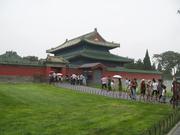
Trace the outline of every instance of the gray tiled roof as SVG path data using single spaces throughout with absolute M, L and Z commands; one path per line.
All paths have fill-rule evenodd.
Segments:
M 112 49 L 113 48 L 121 46 L 119 45 L 121 44 L 111 42 L 105 41 L 97 31 L 97 30 L 94 31 L 89 33 L 78 37 L 70 40 L 67 40 L 62 44 L 54 48 L 52 48 L 46 51 L 48 53 L 52 53 L 58 50 L 72 46 L 74 46 L 82 41 L 83 41 L 93 44 L 101 46 L 104 46 Z M 96 37 L 97 34 L 102 40 L 101 41 L 97 41 L 92 38 Z
M 80 68 L 89 68 L 94 67 L 101 64 L 102 63 L 86 63 L 88 64 L 84 64 L 79 67 Z
M 65 59 L 69 60 L 78 56 L 80 56 L 94 59 L 108 61 L 123 62 L 128 63 L 126 62 L 130 62 L 133 60 L 125 57 L 124 57 L 116 55 L 106 52 L 95 51 L 93 50 L 84 49 L 83 51 L 73 52 L 63 56 Z
M 62 57 L 60 56 L 49 56 L 46 58 L 46 62 L 55 63 L 70 63 Z

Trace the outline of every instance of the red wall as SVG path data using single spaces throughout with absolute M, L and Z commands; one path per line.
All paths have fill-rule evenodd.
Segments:
M 104 70 L 103 73 L 104 76 L 110 76 L 112 77 L 114 75 L 120 75 L 124 78 L 123 79 L 127 78 L 130 79 L 135 79 L 133 78 L 140 79 L 144 79 L 149 80 L 149 79 L 151 80 L 152 78 L 159 79 L 163 76 L 160 74 L 150 74 L 140 73 L 136 73 L 120 72 L 112 72 Z M 83 73 L 83 71 L 79 69 L 74 68 L 70 68 L 65 70 L 64 68 L 64 73 L 63 73 L 64 75 L 69 74 L 67 75 L 75 74 L 79 74 Z
M 48 69 L 45 67 L 28 66 L 11 65 L 0 65 L 0 75 L 15 76 L 33 76 L 38 74 L 39 75 L 47 75 Z
M 69 75 L 69 76 L 73 74 L 80 74 L 84 72 L 80 69 L 74 68 L 66 68 L 64 75 Z
M 47 76 L 51 70 L 51 67 L 46 67 L 28 66 L 10 65 L 0 65 L 0 75 L 9 76 L 27 76 L 42 75 Z M 117 72 L 104 71 L 103 74 L 105 76 L 110 76 L 117 75 L 117 74 L 122 76 L 124 80 L 125 78 L 132 79 L 134 78 L 139 79 L 150 79 L 154 78 L 157 79 L 161 78 L 161 75 L 157 74 L 153 74 L 137 73 L 118 72 Z M 80 69 L 72 68 L 62 68 L 62 74 L 71 76 L 70 75 L 75 73 L 76 74 L 80 74 L 84 72 Z
M 124 78 L 123 79 L 127 78 L 130 79 L 135 79 L 133 78 L 140 79 L 147 79 L 145 80 L 155 78 L 156 79 L 160 79 L 161 78 L 161 74 L 151 74 L 139 73 L 135 73 L 121 72 L 114 72 L 106 71 L 102 74 L 106 76 L 120 75 Z

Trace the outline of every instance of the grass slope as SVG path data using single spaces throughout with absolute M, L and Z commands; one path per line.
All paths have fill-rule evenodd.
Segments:
M 58 88 L 44 84 L 0 84 L 0 135 L 137 135 L 145 129 L 152 126 L 156 122 L 161 119 L 165 117 L 171 112 L 171 108 L 166 105 L 155 105 L 143 103 L 135 103 L 130 101 L 118 100 L 99 96 L 80 93 L 75 92 L 70 90 L 65 90 L 61 88 Z

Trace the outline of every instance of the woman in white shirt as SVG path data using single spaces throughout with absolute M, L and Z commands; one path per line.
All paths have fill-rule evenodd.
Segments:
M 152 84 L 152 92 L 151 101 L 153 98 L 155 94 L 156 99 L 157 101 L 157 97 L 158 93 L 157 88 L 158 84 L 154 78 L 153 77 Z

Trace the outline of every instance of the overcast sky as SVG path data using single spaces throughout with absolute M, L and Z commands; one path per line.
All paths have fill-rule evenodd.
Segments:
M 180 52 L 180 14 L 176 14 L 180 7 L 180 0 L 0 0 L 0 54 L 1 54 L 9 50 L 17 51 L 22 56 L 35 55 L 44 59 L 47 55 L 45 51 L 50 48 L 55 47 L 64 42 L 66 38 L 70 39 L 92 31 L 96 27 L 99 33 L 108 41 L 113 41 L 121 44 L 121 47 L 111 51 L 119 55 L 137 59 L 144 57 L 146 49 L 148 49 L 151 56 L 155 53 L 160 53 L 169 50 Z

